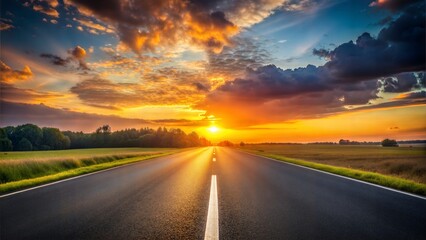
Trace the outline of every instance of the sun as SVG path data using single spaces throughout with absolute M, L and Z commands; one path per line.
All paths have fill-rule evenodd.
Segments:
M 212 133 L 215 133 L 219 131 L 219 128 L 215 126 L 211 126 L 207 129 Z

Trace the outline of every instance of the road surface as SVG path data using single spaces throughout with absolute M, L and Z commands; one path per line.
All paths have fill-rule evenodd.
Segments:
M 347 179 L 255 156 L 231 148 L 210 147 L 194 149 L 168 156 L 146 161 L 11 195 L 0 197 L 0 239 L 215 239 L 426 239 L 426 199 L 416 197 Z

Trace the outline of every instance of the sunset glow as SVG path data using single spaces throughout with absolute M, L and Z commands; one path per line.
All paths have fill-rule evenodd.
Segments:
M 149 0 L 145 1 L 85 1 L 81 0 L 49 1 L 2 1 L 1 14 L 0 90 L 1 109 L 0 127 L 29 123 L 75 131 L 92 132 L 107 123 L 115 130 L 149 127 L 179 128 L 188 133 L 193 131 L 215 142 L 226 140 L 237 142 L 291 142 L 336 141 L 342 138 L 377 141 L 387 137 L 403 140 L 426 139 L 426 103 L 425 10 L 424 1 L 362 0 L 323 1 L 319 0 L 296 1 L 280 0 L 226 1 L 222 0 L 202 1 Z
M 215 133 L 219 131 L 219 128 L 215 126 L 212 126 L 207 129 L 212 133 Z

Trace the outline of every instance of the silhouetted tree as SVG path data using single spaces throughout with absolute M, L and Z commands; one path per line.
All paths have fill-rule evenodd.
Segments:
M 51 149 L 58 150 L 64 149 L 68 149 L 70 146 L 70 139 L 69 137 L 64 135 L 59 129 L 55 128 L 50 128 L 44 127 L 43 129 L 42 127 L 43 135 L 43 146 L 48 146 L 50 150 Z M 49 149 L 44 149 L 47 150 Z
M 21 139 L 18 143 L 16 147 L 16 150 L 19 151 L 31 151 L 33 150 L 33 146 L 29 140 L 24 137 L 24 138 Z
M 384 139 L 381 143 L 383 147 L 398 147 L 398 144 L 396 140 L 390 139 Z
M 179 128 L 173 129 L 168 129 L 161 127 L 156 130 L 148 128 L 142 128 L 138 130 L 133 128 L 112 132 L 110 125 L 104 125 L 96 129 L 93 133 L 89 133 L 66 131 L 62 132 L 56 128 L 49 128 L 45 127 L 41 130 L 37 125 L 28 124 L 15 127 L 6 127 L 1 135 L 8 136 L 15 150 L 41 150 L 77 148 L 119 147 L 184 147 L 207 146 L 211 144 L 206 138 L 201 138 L 194 132 L 187 134 Z M 3 143 L 0 140 L 0 144 L 7 145 L 7 142 Z M 5 151 L 1 147 L 0 151 Z
M 0 129 L 0 151 L 12 151 L 13 149 L 12 141 L 9 139 L 5 129 L 1 128 Z

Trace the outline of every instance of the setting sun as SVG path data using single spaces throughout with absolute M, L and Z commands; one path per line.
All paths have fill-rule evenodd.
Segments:
M 209 132 L 214 133 L 218 132 L 219 130 L 219 128 L 215 126 L 212 126 L 208 128 Z

